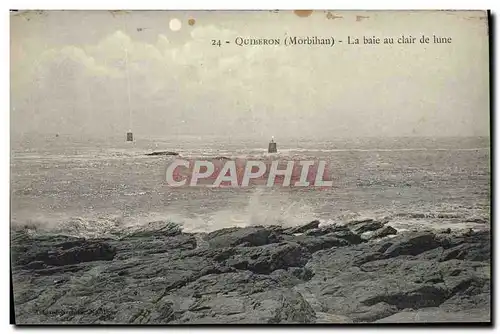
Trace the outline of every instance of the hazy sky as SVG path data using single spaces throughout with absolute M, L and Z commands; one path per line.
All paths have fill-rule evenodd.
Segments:
M 108 11 L 47 11 L 11 15 L 11 128 L 14 135 L 25 133 L 72 133 L 92 137 L 122 135 L 129 129 L 129 105 L 132 113 L 132 129 L 136 135 L 155 136 L 182 134 L 258 137 L 291 137 L 400 136 L 469 136 L 489 134 L 488 23 L 484 12 L 332 12 L 316 11 L 307 17 L 300 17 L 291 12 L 223 12 L 139 11 L 124 13 L 112 13 Z M 344 42 L 333 47 L 309 46 L 236 46 L 235 37 L 282 39 L 286 36 L 334 37 Z M 347 45 L 348 36 L 362 40 L 362 36 L 392 37 L 409 36 L 420 38 L 421 34 L 451 37 L 452 44 Z M 223 40 L 223 47 L 212 46 L 211 39 Z M 169 24 L 175 17 L 182 25 Z

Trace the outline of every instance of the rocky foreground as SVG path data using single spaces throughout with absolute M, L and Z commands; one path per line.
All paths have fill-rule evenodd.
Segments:
M 87 239 L 58 235 L 32 236 L 24 230 L 12 231 L 12 258 L 15 311 L 17 324 L 86 324 L 90 323 L 179 324 L 291 323 L 426 322 L 490 322 L 490 231 L 442 232 L 408 232 L 399 234 L 384 222 L 364 220 L 341 225 L 320 226 L 318 220 L 296 228 L 283 228 L 278 226 L 229 228 L 206 234 L 183 233 L 179 226 L 171 223 L 156 222 L 115 239 Z

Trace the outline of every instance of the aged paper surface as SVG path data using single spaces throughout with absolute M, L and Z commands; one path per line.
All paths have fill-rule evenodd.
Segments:
M 490 322 L 490 156 L 489 37 L 488 12 L 480 11 L 115 11 L 19 11 L 11 13 L 11 248 L 15 315 L 17 324 L 181 324 Z

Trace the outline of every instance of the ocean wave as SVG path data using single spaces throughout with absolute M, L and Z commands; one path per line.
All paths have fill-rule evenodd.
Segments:
M 393 227 L 398 231 L 419 230 L 440 230 L 448 228 L 455 230 L 467 230 L 471 228 L 478 230 L 489 228 L 489 218 L 471 213 L 427 212 L 402 212 L 390 213 L 383 209 L 366 213 L 352 212 L 345 212 L 336 216 L 327 217 L 315 213 L 313 208 L 300 201 L 291 201 L 285 193 L 278 196 L 269 193 L 262 189 L 256 189 L 250 198 L 245 208 L 241 209 L 237 208 L 218 210 L 208 214 L 196 214 L 184 215 L 173 212 L 153 212 L 134 217 L 126 217 L 119 215 L 112 215 L 105 217 L 88 218 L 80 217 L 70 217 L 55 219 L 47 219 L 41 218 L 13 224 L 12 227 L 15 231 L 20 229 L 31 235 L 58 234 L 80 237 L 93 238 L 110 238 L 117 239 L 132 233 L 145 232 L 159 230 L 170 224 L 176 224 L 186 233 L 207 233 L 230 227 L 264 226 L 275 225 L 286 227 L 300 226 L 313 220 L 320 220 L 320 226 L 332 224 L 346 224 L 355 220 L 361 220 L 370 219 L 382 222 Z
M 79 217 L 61 217 L 48 219 L 43 217 L 13 224 L 13 229 L 22 229 L 33 234 L 61 234 L 82 237 L 101 237 L 116 238 L 133 230 L 137 231 L 144 228 L 153 222 L 175 223 L 181 226 L 184 231 L 193 233 L 204 232 L 210 232 L 229 227 L 241 227 L 259 225 L 279 225 L 287 227 L 297 226 L 317 218 L 313 209 L 302 201 L 292 201 L 287 193 L 278 193 L 262 188 L 257 188 L 252 193 L 247 204 L 243 209 L 237 208 L 218 210 L 207 214 L 183 215 L 176 212 L 154 212 L 131 217 L 117 216 L 89 218 Z
M 490 147 L 464 148 L 431 148 L 421 147 L 419 148 L 347 148 L 329 149 L 307 148 L 297 148 L 281 149 L 280 152 L 284 152 L 288 153 L 293 152 L 322 152 L 326 153 L 333 152 L 391 152 L 426 151 L 469 151 L 486 150 L 490 150 Z
M 172 151 L 180 154 L 177 156 L 150 156 L 145 155 L 154 151 L 137 149 L 129 150 L 111 150 L 95 152 L 85 152 L 77 154 L 67 154 L 63 153 L 59 154 L 13 152 L 11 156 L 12 163 L 17 161 L 22 162 L 34 161 L 41 162 L 53 162 L 55 161 L 65 163 L 70 162 L 74 163 L 95 161 L 116 160 L 132 160 L 171 159 L 177 158 L 180 159 L 192 159 L 205 160 L 214 159 L 222 156 L 231 159 L 236 159 L 259 160 L 271 158 L 275 159 L 280 158 L 301 160 L 317 158 L 319 154 L 329 154 L 351 152 L 363 152 L 367 153 L 388 152 L 413 152 L 425 151 L 429 152 L 434 151 L 489 151 L 490 147 L 480 147 L 478 148 L 412 148 L 390 149 L 379 148 L 367 149 L 345 148 L 347 149 L 325 149 L 303 148 L 280 149 L 277 153 L 268 153 L 266 149 L 260 149 L 256 148 L 244 150 L 182 150 Z

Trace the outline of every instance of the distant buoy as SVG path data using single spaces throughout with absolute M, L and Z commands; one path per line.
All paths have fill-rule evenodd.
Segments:
M 274 140 L 274 136 L 273 136 L 269 144 L 268 149 L 268 153 L 277 153 L 277 144 Z
M 133 134 L 130 130 L 128 133 L 127 131 L 127 142 L 133 142 Z

